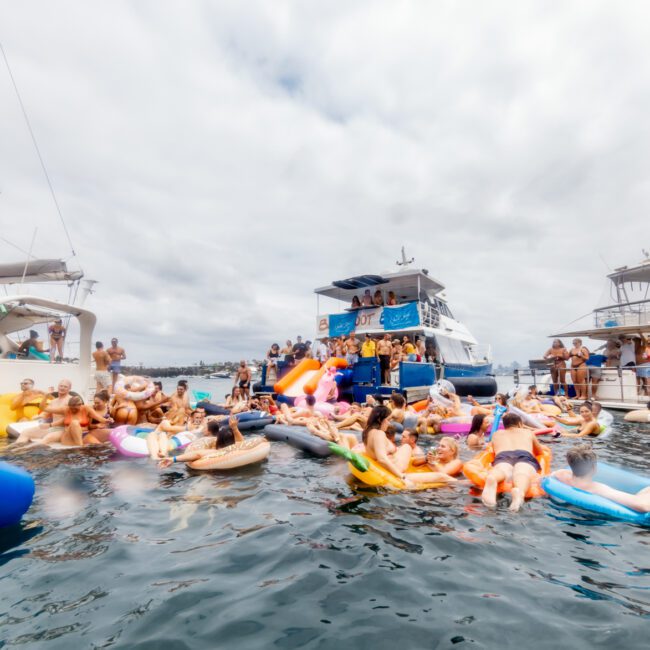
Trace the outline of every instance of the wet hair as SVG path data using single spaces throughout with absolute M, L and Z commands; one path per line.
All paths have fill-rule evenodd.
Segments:
M 514 413 L 508 413 L 504 415 L 504 416 L 502 421 L 505 429 L 512 428 L 518 426 L 522 426 L 522 419 L 518 414 Z
M 454 458 L 458 458 L 459 450 L 457 441 L 453 437 L 445 436 L 440 439 L 439 443 L 445 441 L 454 452 Z
M 316 402 L 316 399 L 314 395 L 307 395 L 305 399 L 306 404 L 309 406 L 314 406 Z
M 157 387 L 162 391 L 162 382 L 158 381 L 154 381 L 153 384 L 153 385 Z
M 406 434 L 410 436 L 413 440 L 414 438 L 416 445 L 419 439 L 419 434 L 418 432 L 411 429 L 405 429 L 402 435 Z
M 110 395 L 107 390 L 104 389 L 97 392 L 96 392 L 94 397 L 98 398 L 105 402 L 111 401 L 110 400 Z
M 597 462 L 597 455 L 589 444 L 583 443 L 573 447 L 567 452 L 566 457 L 568 463 L 574 475 L 578 477 L 583 477 L 589 474 L 595 469 Z
M 472 419 L 470 429 L 468 435 L 475 434 L 480 434 L 482 426 L 486 416 L 485 414 L 475 414 Z
M 207 427 L 208 433 L 216 438 L 216 447 L 218 449 L 232 445 L 235 441 L 234 434 L 229 425 L 225 425 L 217 421 L 210 421 Z
M 371 430 L 380 427 L 381 423 L 385 421 L 390 415 L 391 411 L 387 406 L 381 405 L 376 405 L 371 411 L 368 417 L 367 423 L 362 434 L 362 439 L 365 445 L 367 442 L 368 435 Z
M 392 393 L 391 398 L 391 399 L 397 408 L 402 408 L 406 405 L 406 401 L 403 395 L 399 393 Z
M 99 341 L 98 340 L 95 344 L 96 348 L 99 349 L 103 347 L 105 347 L 104 346 L 103 342 Z
M 68 407 L 79 407 L 83 405 L 83 401 L 81 397 L 77 395 L 75 395 L 70 398 L 68 402 Z

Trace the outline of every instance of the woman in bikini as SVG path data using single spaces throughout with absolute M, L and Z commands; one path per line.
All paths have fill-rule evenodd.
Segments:
M 453 477 L 457 475 L 462 471 L 463 463 L 459 458 L 459 451 L 457 442 L 451 437 L 445 436 L 440 439 L 437 449 L 434 451 L 428 451 L 426 458 L 428 467 L 435 472 L 441 473 L 449 477 Z
M 555 420 L 561 424 L 569 426 L 579 426 L 578 431 L 574 433 L 563 430 L 561 433 L 562 437 L 577 438 L 588 436 L 596 437 L 601 433 L 603 429 L 593 413 L 590 402 L 585 402 L 580 408 L 578 417 L 564 417 L 556 416 Z
M 289 366 L 293 366 L 294 364 L 293 345 L 291 340 L 287 340 L 285 347 L 280 350 L 280 354 L 284 354 L 284 362 Z
M 50 362 L 61 361 L 63 357 L 63 349 L 66 333 L 66 328 L 64 327 L 61 319 L 57 319 L 53 324 L 49 326 L 48 331 L 50 339 Z
M 390 409 L 385 406 L 381 405 L 373 408 L 368 419 L 367 425 L 363 432 L 362 437 L 366 455 L 393 474 L 405 482 L 406 487 L 414 487 L 418 483 L 450 482 L 456 480 L 443 472 L 439 471 L 405 474 L 412 456 L 412 448 L 409 444 L 402 445 L 393 452 L 394 446 L 390 442 L 386 434 L 389 425 Z
M 91 415 L 88 425 L 88 433 L 84 434 L 83 444 L 102 444 L 108 442 L 110 438 L 110 427 L 113 421 L 111 417 L 109 408 L 110 396 L 106 390 L 101 390 L 95 394 L 93 401 L 93 408 L 98 417 Z
M 586 400 L 588 397 L 588 370 L 586 363 L 590 355 L 589 350 L 582 345 L 582 340 L 577 338 L 573 340 L 573 347 L 569 353 L 571 361 L 571 376 L 575 391 L 577 400 Z
M 485 436 L 490 431 L 492 424 L 492 418 L 484 414 L 477 414 L 473 416 L 470 430 L 466 439 L 467 446 L 474 449 L 483 447 L 485 443 Z
M 89 425 L 92 418 L 100 422 L 107 423 L 106 419 L 92 407 L 85 406 L 81 397 L 75 395 L 70 398 L 68 405 L 64 412 L 63 426 L 63 430 L 50 433 L 45 436 L 42 440 L 42 444 L 60 443 L 66 446 L 80 446 L 84 444 L 95 444 L 91 441 L 85 442 L 84 435 L 88 430 Z
M 569 354 L 564 345 L 560 339 L 555 339 L 551 346 L 544 355 L 544 359 L 552 360 L 551 373 L 554 391 L 554 395 L 560 395 L 560 385 L 564 391 L 564 395 L 568 395 L 568 387 L 566 381 L 566 362 L 569 358 Z

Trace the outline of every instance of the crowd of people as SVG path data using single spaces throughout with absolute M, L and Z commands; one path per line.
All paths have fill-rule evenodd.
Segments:
M 571 348 L 567 349 L 561 339 L 555 339 L 543 358 L 549 361 L 554 391 L 556 395 L 568 395 L 567 374 L 571 377 L 577 400 L 598 399 L 598 387 L 602 377 L 602 368 L 628 368 L 636 372 L 638 395 L 650 396 L 650 338 L 640 333 L 610 339 L 592 353 L 584 346 L 580 338 L 573 339 Z
M 374 358 L 379 362 L 382 375 L 382 384 L 391 386 L 391 373 L 399 369 L 399 364 L 404 361 L 415 362 L 434 362 L 436 354 L 435 349 L 427 347 L 423 337 L 404 335 L 400 338 L 388 333 L 379 336 L 365 333 L 362 339 L 358 338 L 356 332 L 352 331 L 347 335 L 336 337 L 324 337 L 313 343 L 309 340 L 304 342 L 299 335 L 295 344 L 288 340 L 282 349 L 277 343 L 272 344 L 265 357 L 267 368 L 267 384 L 272 384 L 278 377 L 278 362 L 283 361 L 285 366 L 291 367 L 306 358 L 315 358 L 322 364 L 332 357 L 345 359 L 350 367 L 363 358 Z

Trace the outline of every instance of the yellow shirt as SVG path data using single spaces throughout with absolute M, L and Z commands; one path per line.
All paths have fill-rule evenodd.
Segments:
M 403 349 L 404 354 L 410 355 L 411 354 L 415 354 L 415 348 L 412 343 L 408 342 L 404 344 Z
M 376 356 L 376 346 L 375 341 L 371 340 L 367 340 L 362 344 L 361 351 L 361 357 L 372 357 Z

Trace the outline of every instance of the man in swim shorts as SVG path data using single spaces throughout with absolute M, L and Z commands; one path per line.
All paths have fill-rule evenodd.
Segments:
M 92 353 L 96 366 L 95 378 L 96 384 L 96 392 L 99 392 L 103 389 L 110 389 L 112 383 L 110 373 L 108 369 L 111 362 L 111 357 L 105 349 L 103 343 L 97 340 L 96 345 L 96 351 Z
M 235 385 L 238 385 L 242 392 L 245 399 L 249 399 L 250 395 L 250 385 L 252 374 L 245 360 L 241 360 L 239 365 L 235 373 Z
M 511 492 L 512 498 L 510 510 L 514 512 L 518 511 L 523 503 L 526 494 L 533 480 L 539 480 L 537 476 L 540 466 L 535 456 L 542 452 L 542 447 L 532 431 L 524 427 L 520 416 L 513 413 L 507 413 L 503 418 L 504 429 L 496 431 L 492 436 L 492 440 L 495 456 L 492 467 L 488 473 L 482 495 L 482 499 L 485 505 L 492 507 L 496 507 L 496 493 L 498 484 L 506 479 L 514 484 Z
M 590 444 L 580 444 L 570 449 L 566 455 L 570 470 L 559 470 L 553 473 L 557 479 L 571 486 L 597 495 L 620 504 L 638 512 L 650 512 L 650 487 L 644 488 L 635 494 L 632 494 L 612 488 L 605 484 L 593 480 L 597 467 L 597 456 Z
M 359 359 L 360 341 L 357 339 L 354 330 L 349 335 L 345 342 L 345 346 L 346 358 L 348 366 L 352 366 L 357 363 L 358 359 Z
M 392 351 L 391 335 L 387 332 L 377 343 L 377 355 L 379 360 L 381 372 L 381 378 L 382 384 L 390 385 L 390 366 Z
M 112 377 L 111 391 L 114 391 L 114 387 L 118 377 L 121 372 L 121 360 L 127 359 L 124 349 L 118 345 L 118 339 L 114 337 L 111 341 L 111 346 L 106 350 L 111 360 L 109 367 Z

